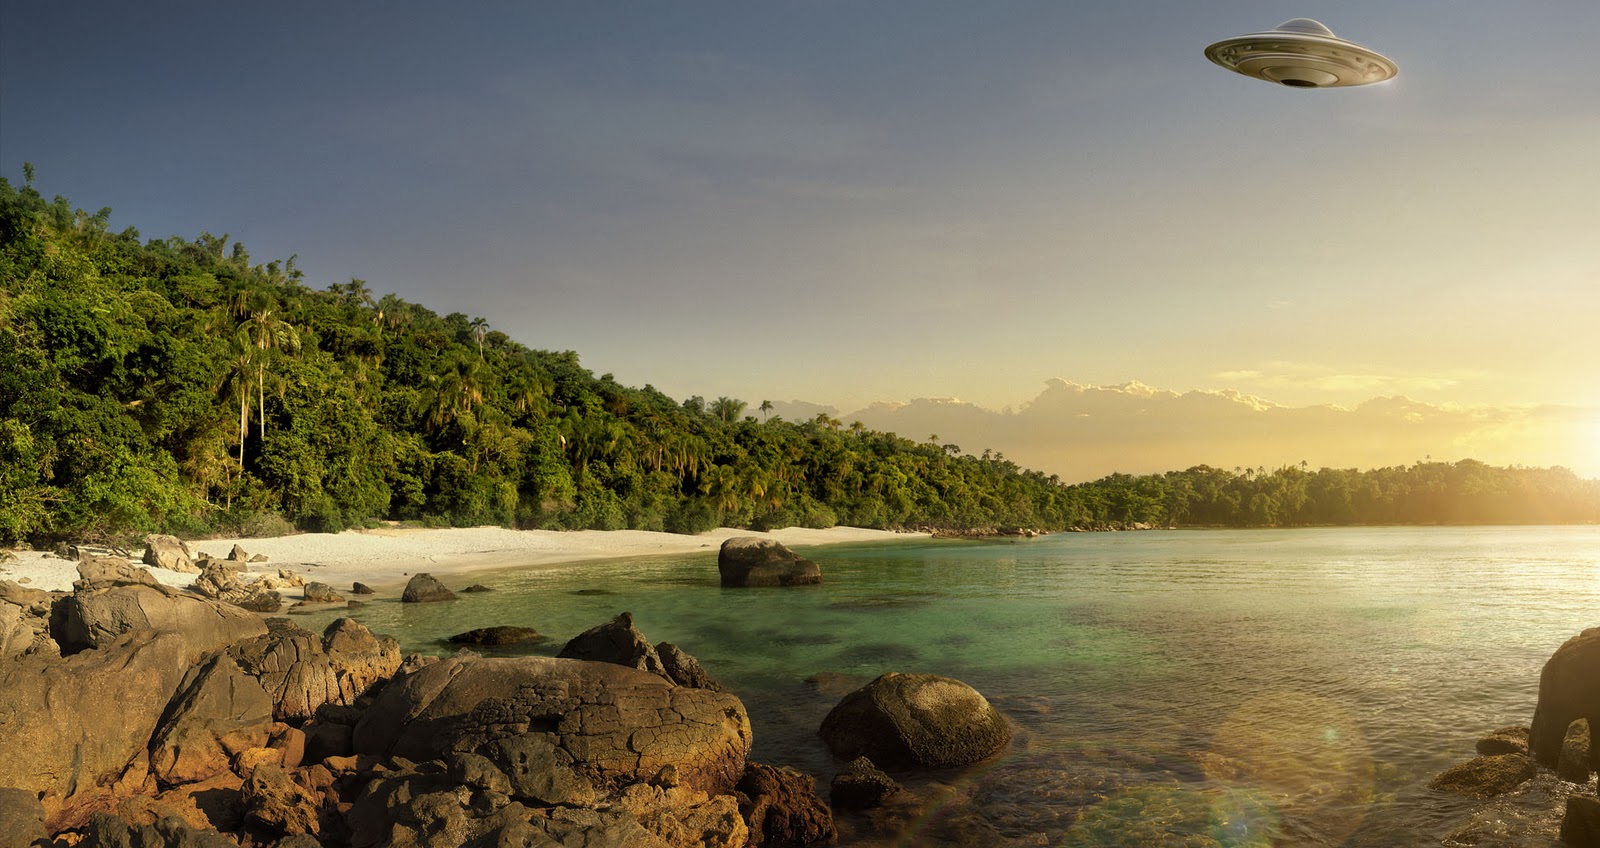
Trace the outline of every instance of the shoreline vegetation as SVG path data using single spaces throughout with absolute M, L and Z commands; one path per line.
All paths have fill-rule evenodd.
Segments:
M 748 529 L 854 527 L 964 534 L 983 528 L 1023 528 L 1046 532 L 1139 527 L 1424 524 L 1551 524 L 1600 522 L 1600 484 L 1561 468 L 1492 467 L 1470 459 L 1374 469 L 1209 467 L 1075 483 L 1019 466 L 994 449 L 971 453 L 934 435 L 912 439 L 827 417 L 790 422 L 737 398 L 670 398 L 649 385 L 634 389 L 580 367 L 577 353 L 535 350 L 460 312 L 442 316 L 392 295 L 377 297 L 362 279 L 310 289 L 293 260 L 256 263 L 242 244 L 208 234 L 141 241 L 137 230 L 108 231 L 109 208 L 92 214 L 39 194 L 27 165 L 23 187 L 0 179 L 0 545 L 82 542 L 130 545 L 152 531 L 184 537 L 263 537 L 381 527 L 392 520 L 432 527 L 650 531 L 693 535 L 724 527 Z

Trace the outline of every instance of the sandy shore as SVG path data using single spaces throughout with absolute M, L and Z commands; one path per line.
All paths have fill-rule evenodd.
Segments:
M 225 557 L 236 543 L 250 553 L 267 555 L 269 562 L 251 564 L 251 572 L 275 573 L 283 568 L 342 589 L 353 581 L 362 581 L 381 591 L 399 588 L 411 573 L 425 571 L 441 577 L 508 567 L 550 568 L 589 560 L 715 551 L 726 538 L 745 535 L 774 539 L 790 547 L 912 539 L 927 535 L 842 527 L 821 530 L 790 528 L 764 533 L 724 528 L 694 536 L 646 531 L 519 531 L 496 527 L 428 529 L 398 528 L 250 539 L 212 539 L 187 542 L 191 551 Z M 0 580 L 14 580 L 45 591 L 68 591 L 77 577 L 76 564 L 42 552 L 20 551 L 14 560 L 0 563 Z M 151 572 L 163 583 L 186 587 L 196 575 L 151 568 Z

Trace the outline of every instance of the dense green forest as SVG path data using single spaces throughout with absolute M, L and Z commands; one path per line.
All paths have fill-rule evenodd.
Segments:
M 1365 523 L 1593 522 L 1600 518 L 1600 485 L 1561 469 L 1496 468 L 1469 461 L 1370 470 L 1193 468 L 1159 475 L 1116 475 L 1076 486 L 1019 466 L 988 450 L 976 456 L 937 439 L 913 440 L 828 418 L 789 422 L 730 398 L 676 400 L 649 386 L 634 389 L 583 369 L 576 353 L 533 350 L 465 314 L 440 315 L 389 294 L 377 299 L 361 279 L 312 289 L 291 260 L 255 263 L 242 245 L 210 235 L 142 241 L 135 230 L 108 231 L 109 208 L 90 214 L 37 192 L 29 167 L 22 188 L 0 178 L 0 543 L 122 539 L 155 529 L 189 536 L 342 529 L 384 519 L 448 525 L 701 531 L 717 526 L 1026 527 L 1048 530 L 1174 524 L 1253 526 Z

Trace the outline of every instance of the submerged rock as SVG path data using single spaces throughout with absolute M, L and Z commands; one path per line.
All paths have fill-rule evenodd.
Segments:
M 730 538 L 724 541 L 719 551 L 718 566 L 722 587 L 735 587 L 815 585 L 823 582 L 820 567 L 814 562 L 799 557 L 784 545 L 772 540 L 749 536 Z
M 876 807 L 901 790 L 899 784 L 865 757 L 858 757 L 846 765 L 833 779 L 830 786 L 830 795 L 833 806 L 840 809 L 866 809 Z
M 532 644 L 546 641 L 546 637 L 533 628 L 503 625 L 475 629 L 453 635 L 448 638 L 449 643 L 493 647 L 523 644 Z
M 980 693 L 958 680 L 927 674 L 903 674 L 890 672 L 848 695 L 828 713 L 820 728 L 821 737 L 836 756 L 846 760 L 864 756 L 886 765 L 932 768 L 954 767 L 979 761 L 999 751 L 1010 739 L 1010 729 L 1004 718 Z
M 1534 761 L 1525 755 L 1513 753 L 1478 757 L 1450 768 L 1436 776 L 1428 785 L 1431 789 L 1478 797 L 1488 797 L 1508 791 L 1522 783 L 1533 778 L 1536 772 Z

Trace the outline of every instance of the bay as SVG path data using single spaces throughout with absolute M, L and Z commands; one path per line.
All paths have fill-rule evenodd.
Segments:
M 634 559 L 472 575 L 494 591 L 443 604 L 374 603 L 354 613 L 375 631 L 395 635 L 406 649 L 449 654 L 443 638 L 471 628 L 503 624 L 535 627 L 553 639 L 533 652 L 553 653 L 570 637 L 625 610 L 652 641 L 671 641 L 693 654 L 748 705 L 756 737 L 754 759 L 801 768 L 825 785 L 837 767 L 815 734 L 822 718 L 843 693 L 885 671 L 930 672 L 959 678 L 983 692 L 1015 724 L 1016 737 L 1006 753 L 970 769 L 907 777 L 908 796 L 875 816 L 841 816 L 843 845 L 1436 845 L 1465 826 L 1480 845 L 1553 845 L 1561 797 L 1575 788 L 1544 775 L 1512 797 L 1486 804 L 1427 790 L 1432 775 L 1473 755 L 1473 741 L 1496 727 L 1531 720 L 1541 665 L 1564 640 L 1600 621 L 1600 527 L 1450 527 L 1173 531 L 1058 535 L 1032 540 L 905 542 L 802 550 L 825 570 L 821 587 L 741 590 L 719 588 L 713 547 L 696 556 Z

